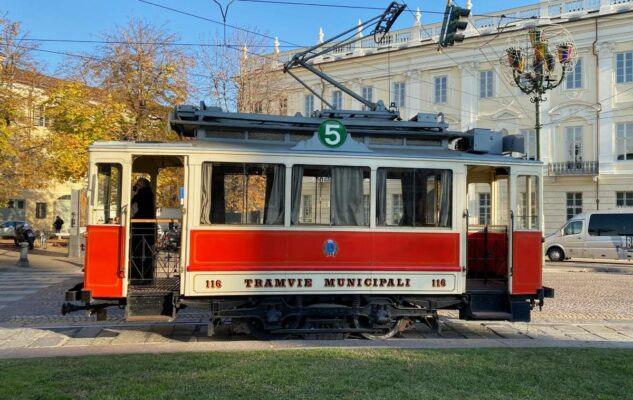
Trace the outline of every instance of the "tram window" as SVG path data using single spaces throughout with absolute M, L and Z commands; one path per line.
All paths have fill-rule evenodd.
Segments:
M 283 225 L 284 213 L 285 167 L 280 164 L 209 163 L 202 164 L 201 224 L 237 224 L 260 225 Z
M 521 175 L 517 177 L 517 207 L 516 228 L 522 230 L 539 230 L 539 208 L 538 177 L 534 176 Z
M 121 200 L 122 178 L 122 168 L 120 164 L 108 163 L 97 163 L 97 170 L 96 195 L 96 203 L 93 209 L 93 223 L 98 224 L 120 224 L 121 220 Z
M 439 227 L 451 227 L 452 199 L 452 170 L 424 169 L 379 168 L 377 172 L 377 225 L 382 226 Z
M 306 224 L 346 226 L 369 226 L 369 220 L 366 216 L 366 202 L 370 193 L 370 168 L 358 167 L 328 166 L 294 165 L 292 171 L 292 215 L 291 220 L 293 225 Z

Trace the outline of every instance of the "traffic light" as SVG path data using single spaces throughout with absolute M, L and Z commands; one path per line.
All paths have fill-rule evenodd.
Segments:
M 453 5 L 449 2 L 446 7 L 439 43 L 441 47 L 452 46 L 456 42 L 462 42 L 465 37 L 462 31 L 464 31 L 468 24 L 467 18 L 470 14 L 470 10 Z

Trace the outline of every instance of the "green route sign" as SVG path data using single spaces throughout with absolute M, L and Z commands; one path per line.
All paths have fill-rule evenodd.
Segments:
M 329 119 L 321 123 L 318 130 L 318 137 L 320 142 L 325 146 L 329 148 L 337 148 L 341 146 L 345 143 L 347 136 L 347 132 L 345 126 L 337 120 Z

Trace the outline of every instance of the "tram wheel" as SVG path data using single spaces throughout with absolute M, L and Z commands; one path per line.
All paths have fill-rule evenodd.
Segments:
M 393 337 L 405 329 L 408 323 L 408 319 L 400 318 L 392 321 L 385 327 L 385 331 L 377 334 L 373 333 L 365 333 L 367 332 L 360 333 L 360 336 L 366 339 L 371 340 L 385 340 Z M 357 318 L 354 318 L 354 324 L 356 328 L 363 328 L 362 324 L 359 322 Z

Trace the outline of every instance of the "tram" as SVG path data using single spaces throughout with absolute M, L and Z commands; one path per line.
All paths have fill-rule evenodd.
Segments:
M 438 310 L 458 310 L 461 319 L 529 321 L 532 309 L 543 305 L 544 298 L 553 296 L 553 290 L 542 285 L 542 163 L 522 158 L 522 142 L 490 130 L 450 131 L 441 114 L 419 114 L 407 121 L 400 120 L 397 112 L 323 110 L 311 116 L 275 116 L 227 112 L 202 104 L 198 107 L 180 105 L 171 116 L 171 126 L 184 140 L 170 143 L 98 142 L 89 147 L 89 181 L 84 281 L 67 292 L 63 312 L 87 310 L 104 319 L 107 307 L 124 306 L 126 320 L 171 320 L 186 305 L 204 305 L 210 313 L 209 335 L 223 325 L 263 338 L 293 335 L 358 334 L 368 338 L 388 338 L 416 320 L 438 329 Z M 145 177 L 153 194 L 158 192 L 163 171 L 176 171 L 181 178 L 180 206 L 167 213 L 151 204 L 148 214 L 140 215 L 132 187 L 139 176 Z M 177 243 L 167 246 L 161 243 L 161 232 L 178 229 Z
M 228 112 L 204 105 L 176 107 L 170 118 L 170 126 L 183 140 L 170 143 L 97 142 L 89 147 L 89 183 L 84 281 L 67 291 L 62 313 L 85 310 L 105 319 L 107 307 L 124 306 L 126 320 L 172 320 L 187 305 L 206 306 L 210 314 L 208 334 L 227 326 L 237 332 L 249 332 L 259 338 L 358 334 L 367 338 L 389 338 L 417 321 L 439 330 L 438 310 L 458 310 L 461 319 L 529 321 L 532 310 L 555 292 L 542 285 L 542 162 L 524 159 L 522 140 L 483 128 L 460 132 L 449 130 L 442 114 L 419 113 L 404 121 L 395 107 L 371 102 L 342 85 L 313 64 L 317 57 L 362 39 L 355 26 L 329 40 L 295 54 L 282 68 L 330 108 L 304 116 L 279 116 Z M 365 110 L 338 110 L 290 70 L 300 66 L 363 104 Z M 381 42 L 406 5 L 392 2 L 383 13 L 361 25 L 371 27 L 376 44 Z M 164 187 L 163 181 L 181 182 L 179 206 L 156 204 L 157 193 L 175 192 L 174 186 Z

